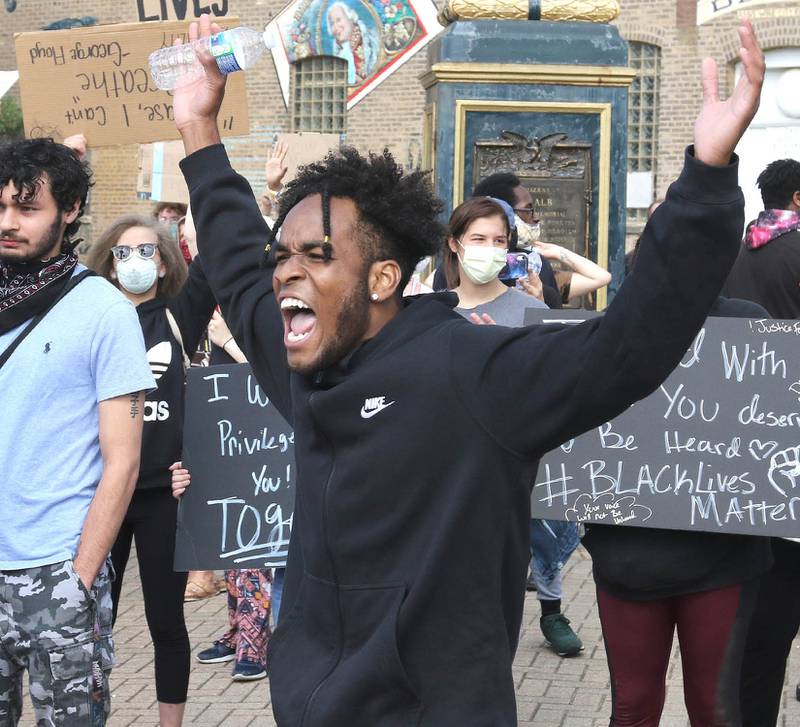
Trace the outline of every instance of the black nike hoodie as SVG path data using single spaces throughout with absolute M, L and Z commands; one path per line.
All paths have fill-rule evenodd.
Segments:
M 282 343 L 283 330 L 269 272 L 256 268 L 267 230 L 247 182 L 231 169 L 222 145 L 200 149 L 183 161 L 207 276 L 225 316 L 261 384 L 295 429 L 298 475 L 294 522 L 280 623 L 270 643 L 269 663 L 273 710 L 279 727 L 513 726 L 517 720 L 512 664 L 521 622 L 528 551 L 531 485 L 539 456 L 560 443 L 611 418 L 656 388 L 677 364 L 701 326 L 736 255 L 744 215 L 735 162 L 723 168 L 708 167 L 687 154 L 685 170 L 645 232 L 639 262 L 604 316 L 570 328 L 544 326 L 514 329 L 472 325 L 453 311 L 454 295 L 427 295 L 409 302 L 389 324 L 334 368 L 306 378 L 289 373 Z

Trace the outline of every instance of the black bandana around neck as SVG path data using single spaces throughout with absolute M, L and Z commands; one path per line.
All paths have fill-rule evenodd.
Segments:
M 0 335 L 4 334 L 31 319 L 46 309 L 59 295 L 71 277 L 78 262 L 78 258 L 73 246 L 69 246 L 67 251 L 45 261 L 37 261 L 26 263 L 13 263 L 6 261 L 0 261 Z

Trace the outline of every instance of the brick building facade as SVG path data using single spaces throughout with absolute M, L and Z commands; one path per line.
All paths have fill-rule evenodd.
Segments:
M 733 87 L 738 46 L 735 30 L 738 14 L 747 10 L 754 22 L 772 70 L 762 122 L 744 143 L 742 184 L 749 199 L 749 212 L 758 202 L 753 185 L 754 174 L 773 158 L 800 154 L 800 149 L 792 147 L 792 128 L 800 124 L 795 108 L 781 108 L 780 90 L 785 94 L 787 70 L 800 67 L 800 9 L 796 2 L 771 2 L 760 0 L 629 0 L 622 0 L 622 13 L 617 22 L 624 37 L 633 43 L 631 59 L 643 69 L 633 111 L 629 167 L 640 174 L 632 178 L 640 198 L 650 196 L 649 179 L 653 182 L 652 196 L 662 196 L 681 167 L 683 149 L 691 139 L 693 120 L 701 101 L 700 62 L 708 54 L 720 64 L 723 90 Z M 62 18 L 92 16 L 100 23 L 132 22 L 146 18 L 176 19 L 175 7 L 184 7 L 188 18 L 203 12 L 239 17 L 244 25 L 261 28 L 285 5 L 284 0 L 195 0 L 180 2 L 168 0 L 62 0 L 58 5 L 40 0 L 17 0 L 15 11 L 0 10 L 0 69 L 14 69 L 13 33 L 36 30 Z M 428 68 L 426 52 L 421 51 L 347 113 L 346 141 L 362 149 L 388 147 L 405 165 L 416 166 L 423 162 L 424 91 L 419 79 Z M 247 83 L 252 135 L 225 141 L 236 164 L 256 187 L 263 182 L 264 149 L 275 132 L 290 131 L 290 119 L 281 95 L 272 61 L 268 58 L 248 74 Z M 136 199 L 137 149 L 134 145 L 92 150 L 92 161 L 98 183 L 92 193 L 90 237 L 121 213 L 150 210 L 150 204 Z M 720 16 L 698 26 L 698 7 Z M 643 213 L 630 210 L 630 230 L 635 231 Z

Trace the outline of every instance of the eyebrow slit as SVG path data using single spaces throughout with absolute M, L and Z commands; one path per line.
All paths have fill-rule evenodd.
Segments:
M 304 243 L 300 246 L 300 252 L 304 254 L 308 253 L 317 248 L 321 249 L 323 258 L 326 262 L 333 259 L 333 246 L 329 241 L 325 240 L 326 241 L 312 241 Z

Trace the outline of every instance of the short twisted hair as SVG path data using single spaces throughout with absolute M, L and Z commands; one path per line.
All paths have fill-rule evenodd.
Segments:
M 791 202 L 794 194 L 800 190 L 800 162 L 793 159 L 785 159 L 772 162 L 764 169 L 757 179 L 757 183 L 760 189 L 765 209 L 787 209 Z
M 301 167 L 295 179 L 289 183 L 281 199 L 278 219 L 273 227 L 267 246 L 266 262 L 279 230 L 289 212 L 306 197 L 317 194 L 322 196 L 324 234 L 330 238 L 330 199 L 334 197 L 351 199 L 357 208 L 359 219 L 357 229 L 366 268 L 376 261 L 395 260 L 401 268 L 401 281 L 398 292 L 402 293 L 420 259 L 438 253 L 444 242 L 445 230 L 439 219 L 444 204 L 433 194 L 427 172 L 416 171 L 406 174 L 388 150 L 363 156 L 353 147 L 345 147 L 328 154 L 322 161 Z

